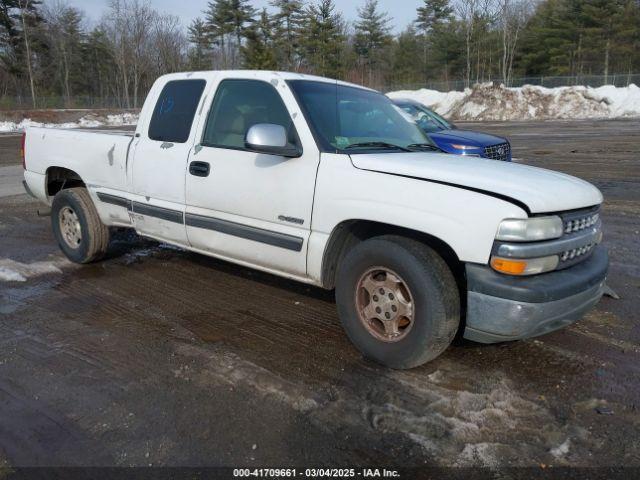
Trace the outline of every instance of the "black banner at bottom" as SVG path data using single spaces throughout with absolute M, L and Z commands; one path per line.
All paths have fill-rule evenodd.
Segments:
M 559 467 L 545 468 L 443 468 L 439 467 L 411 468 L 376 467 L 351 467 L 343 468 L 321 467 L 306 467 L 248 468 L 214 467 L 194 468 L 170 467 L 53 467 L 4 468 L 0 467 L 0 480 L 196 480 L 219 479 L 366 479 L 395 479 L 418 480 L 441 479 L 453 480 L 460 479 L 561 479 L 628 480 L 632 478 L 640 478 L 640 467 L 582 468 Z

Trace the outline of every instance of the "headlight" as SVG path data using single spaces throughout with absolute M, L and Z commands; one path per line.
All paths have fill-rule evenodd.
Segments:
M 557 216 L 549 216 L 547 217 L 536 217 L 525 219 L 507 219 L 501 222 L 496 237 L 497 240 L 522 242 L 529 241 L 537 241 L 558 238 L 562 236 L 564 227 L 561 218 Z
M 512 259 L 493 256 L 491 259 L 491 265 L 493 269 L 501 273 L 519 276 L 534 275 L 555 270 L 559 262 L 559 257 L 555 255 L 551 256 L 528 259 Z
M 451 148 L 452 147 L 456 149 L 466 151 L 476 150 L 480 150 L 483 148 L 481 147 L 472 145 L 456 144 L 451 144 Z

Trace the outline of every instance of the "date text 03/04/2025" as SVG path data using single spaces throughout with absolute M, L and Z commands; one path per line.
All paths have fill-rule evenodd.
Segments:
M 382 468 L 365 468 L 359 469 L 349 468 L 345 469 L 335 468 L 308 468 L 303 470 L 270 468 L 271 469 L 234 469 L 233 474 L 234 478 L 249 478 L 253 477 L 258 478 L 355 478 L 359 477 L 366 478 L 400 478 L 401 476 L 397 470 L 393 470 Z

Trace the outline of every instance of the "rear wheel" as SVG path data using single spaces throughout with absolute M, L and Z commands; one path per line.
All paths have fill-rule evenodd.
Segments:
M 109 229 L 101 221 L 87 190 L 83 188 L 73 188 L 59 191 L 53 199 L 51 216 L 53 233 L 61 249 L 70 260 L 77 263 L 89 263 L 101 259 L 107 251 L 109 242 Z
M 341 321 L 350 339 L 365 356 L 392 368 L 411 368 L 425 363 L 441 354 L 451 343 L 459 326 L 460 312 L 460 300 L 456 282 L 448 266 L 438 254 L 426 245 L 408 238 L 390 235 L 370 239 L 354 247 L 346 256 L 339 267 L 336 285 L 336 300 Z

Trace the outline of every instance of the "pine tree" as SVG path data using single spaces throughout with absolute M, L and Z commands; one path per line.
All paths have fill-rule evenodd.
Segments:
M 208 8 L 204 13 L 205 17 L 204 21 L 206 34 L 208 36 L 210 45 L 215 45 L 219 48 L 221 61 L 219 65 L 223 68 L 228 68 L 229 59 L 228 42 L 228 37 L 232 32 L 231 20 L 229 0 L 215 0 L 208 3 Z
M 208 9 L 205 13 L 205 25 L 211 39 L 211 43 L 218 45 L 220 48 L 223 68 L 238 66 L 239 62 L 239 53 L 245 33 L 253 21 L 255 14 L 255 9 L 249 4 L 249 0 L 215 0 L 208 3 Z
M 18 63 L 17 54 L 20 45 L 19 28 L 12 14 L 13 9 L 17 8 L 18 5 L 17 0 L 0 0 L 0 43 L 2 47 L 0 50 L 0 60 L 4 69 L 14 75 L 21 71 L 21 67 Z
M 278 9 L 275 18 L 275 29 L 276 34 L 275 47 L 280 53 L 279 63 L 282 69 L 288 71 L 294 71 L 298 70 L 299 64 L 301 37 L 301 26 L 304 20 L 303 2 L 300 0 L 271 0 L 270 5 Z
M 229 0 L 229 14 L 231 29 L 234 34 L 238 47 L 242 46 L 242 39 L 247 30 L 254 21 L 254 18 L 256 14 L 256 10 L 251 5 L 249 0 Z
M 200 18 L 195 18 L 188 28 L 188 39 L 193 47 L 190 52 L 189 61 L 191 68 L 195 70 L 203 70 L 211 68 L 211 42 L 209 37 L 207 34 L 207 27 L 204 21 Z
M 375 68 L 382 58 L 382 52 L 391 42 L 390 28 L 389 24 L 390 20 L 387 14 L 378 11 L 378 4 L 377 0 L 367 0 L 363 8 L 358 9 L 358 20 L 355 24 L 355 39 L 354 44 L 356 53 L 363 61 L 364 65 L 362 83 L 365 83 L 365 76 L 366 73 L 369 85 L 374 85 L 373 77 Z
M 46 55 L 47 46 L 42 37 L 42 28 L 43 19 L 40 13 L 42 0 L 0 0 L 0 60 L 5 68 L 16 80 L 18 93 L 22 94 L 23 81 L 27 82 L 33 106 L 36 106 L 36 86 L 38 71 L 37 64 L 38 58 Z
M 624 11 L 625 0 L 592 0 L 584 4 L 583 11 L 583 19 L 585 30 L 585 35 L 589 37 L 589 41 L 585 47 L 585 55 L 591 69 L 604 74 L 606 82 L 611 71 L 612 53 L 615 53 L 616 47 L 614 41 L 616 34 L 619 30 L 621 25 L 620 13 Z
M 523 32 L 523 40 L 516 59 L 521 75 L 558 75 L 579 76 L 589 74 L 603 74 L 608 78 L 612 73 L 629 72 L 640 68 L 638 36 L 640 38 L 640 2 L 636 0 L 547 0 L 539 4 Z
M 391 59 L 392 57 L 391 72 L 387 79 L 393 86 L 400 85 L 400 88 L 404 88 L 409 84 L 418 83 L 422 78 L 422 71 L 417 64 L 416 59 L 421 57 L 422 53 L 422 46 L 419 38 L 413 26 L 409 26 L 406 30 L 401 33 L 393 44 L 392 52 Z
M 584 0 L 548 0 L 540 4 L 528 26 L 523 44 L 523 55 L 521 61 L 528 74 L 565 75 L 581 75 L 584 70 L 584 50 L 585 40 L 583 20 L 581 12 Z
M 417 11 L 416 27 L 419 32 L 426 36 L 435 28 L 441 25 L 449 19 L 453 13 L 453 9 L 450 5 L 448 0 L 423 0 L 424 4 L 423 6 L 418 8 Z
M 266 9 L 263 9 L 258 20 L 247 30 L 246 35 L 247 41 L 242 47 L 242 52 L 244 60 L 244 66 L 249 69 L 272 70 L 277 69 L 277 62 L 274 53 L 272 31 L 273 33 L 273 22 Z
M 618 29 L 616 30 L 614 38 L 617 46 L 615 59 L 619 73 L 627 73 L 629 82 L 631 73 L 640 71 L 640 27 L 640 2 L 632 0 L 628 0 L 623 9 L 618 15 Z
M 335 5 L 332 0 L 320 0 L 318 4 L 312 4 L 307 8 L 303 27 L 306 33 L 304 41 L 305 60 L 312 71 L 319 75 L 335 78 L 340 78 L 344 71 L 342 54 L 345 48 L 344 22 L 340 14 L 335 12 Z
M 452 78 L 456 79 L 460 79 L 465 69 L 465 26 L 461 21 L 452 18 L 436 27 L 433 34 L 430 39 L 430 44 L 431 48 L 429 57 L 430 61 L 427 65 L 427 72 L 428 76 L 445 82 L 445 88 L 450 89 L 449 82 Z
M 435 37 L 441 32 L 442 28 L 451 18 L 453 13 L 453 9 L 450 5 L 448 0 L 423 0 L 423 5 L 417 9 L 417 18 L 415 22 L 417 30 L 420 33 L 423 46 L 422 55 L 425 81 L 429 76 L 430 72 L 429 59 L 429 53 L 433 48 L 433 37 Z
M 82 91 L 86 93 L 100 97 L 104 106 L 113 106 L 107 99 L 112 95 L 118 98 L 117 86 L 118 82 L 114 80 L 116 69 L 113 59 L 113 54 L 107 33 L 99 26 L 90 31 L 82 45 L 82 62 L 81 66 L 83 74 Z
M 47 68 L 50 72 L 50 78 L 54 78 L 59 84 L 66 103 L 69 104 L 75 85 L 79 82 L 81 57 L 81 46 L 84 40 L 84 33 L 82 26 L 83 17 L 81 11 L 63 4 L 55 4 L 46 11 L 46 35 L 51 54 L 47 56 Z

